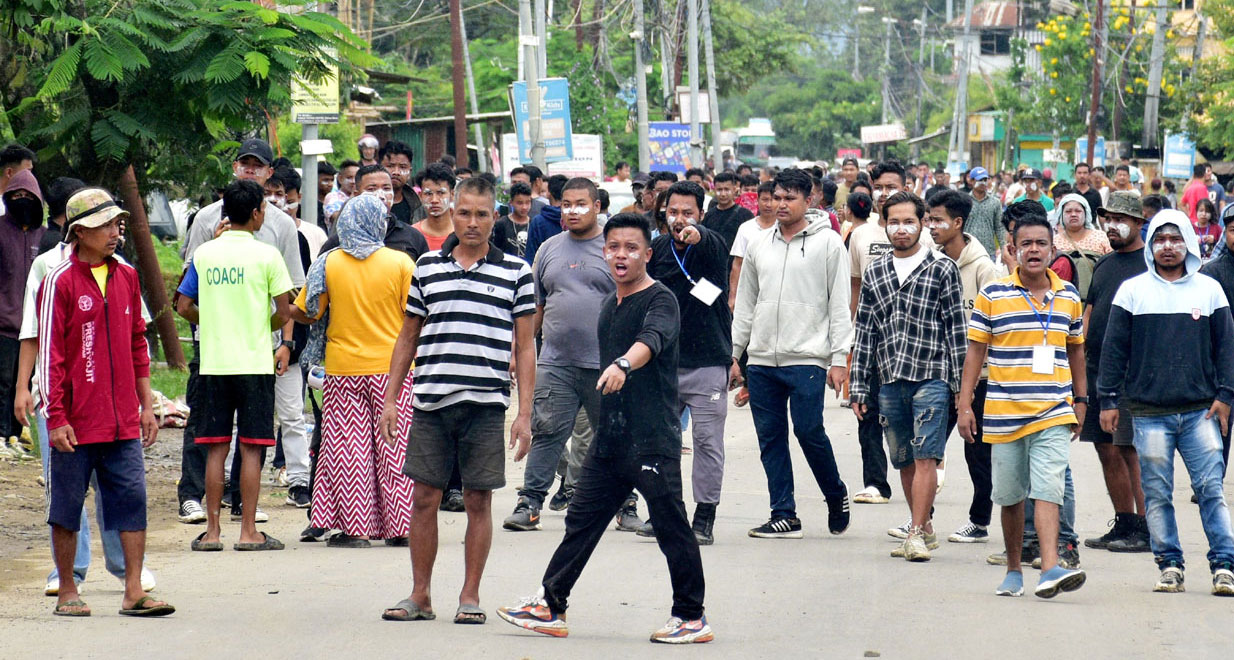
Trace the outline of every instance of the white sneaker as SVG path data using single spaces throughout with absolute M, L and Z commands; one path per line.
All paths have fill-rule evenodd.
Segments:
M 859 491 L 853 495 L 852 500 L 854 503 L 877 504 L 882 504 L 890 502 L 890 498 L 884 497 L 876 487 L 870 486 Z
M 912 522 L 910 517 L 901 526 L 890 528 L 887 530 L 887 534 L 892 537 L 899 539 L 907 539 L 910 531 Z
M 58 596 L 59 592 L 59 579 L 54 579 L 48 581 L 45 587 L 45 596 L 52 597 Z M 82 583 L 77 583 L 77 588 L 79 595 L 85 592 Z
M 263 511 L 259 506 L 255 513 L 255 523 L 267 523 L 270 519 L 268 514 Z M 242 516 L 240 515 L 232 514 L 230 519 L 234 522 L 238 522 L 242 521 Z
M 156 587 L 156 580 L 154 575 L 147 567 L 143 566 L 141 573 L 141 586 L 143 591 L 148 593 L 154 591 Z
M 178 518 L 181 523 L 188 524 L 198 524 L 206 522 L 207 518 L 206 514 L 199 501 L 189 499 L 180 505 Z

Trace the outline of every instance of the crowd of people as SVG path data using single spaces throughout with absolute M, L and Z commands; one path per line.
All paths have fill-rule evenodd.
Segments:
M 1096 447 L 1114 515 L 1110 531 L 1081 545 L 1116 552 L 1151 552 L 1161 572 L 1154 591 L 1182 592 L 1185 572 L 1172 499 L 1175 452 L 1184 458 L 1208 541 L 1213 594 L 1234 597 L 1234 536 L 1221 484 L 1229 457 L 1229 414 L 1234 395 L 1234 224 L 1206 166 L 1198 166 L 1179 200 L 1143 190 L 1135 164 L 1119 165 L 1113 179 L 1081 162 L 1071 184 L 1029 167 L 995 174 L 974 166 L 953 185 L 943 169 L 847 159 L 834 174 L 819 168 L 632 173 L 619 163 L 617 179 L 630 181 L 635 202 L 610 215 L 607 194 L 591 181 L 516 167 L 499 195 L 496 177 L 456 167 L 447 157 L 412 174 L 412 148 L 365 135 L 358 162 L 320 163 L 316 213 L 300 208 L 301 176 L 259 139 L 244 140 L 233 162 L 234 181 L 190 220 L 173 308 L 194 330 L 178 502 L 180 522 L 205 527 L 189 544 L 192 551 L 223 552 L 223 510 L 240 525 L 234 551 L 278 551 L 285 544 L 257 527 L 269 517 L 257 506 L 268 447 L 290 506 L 308 510 L 300 541 L 333 547 L 410 546 L 411 595 L 381 612 L 384 620 L 435 619 L 430 587 L 438 548 L 438 511 L 466 513 L 465 574 L 454 623 L 485 624 L 479 591 L 493 535 L 492 492 L 506 485 L 506 450 L 526 466 L 514 509 L 501 523 L 510 532 L 540 531 L 541 510 L 565 511 L 565 533 L 534 594 L 496 614 L 530 631 L 565 638 L 569 594 L 608 526 L 655 539 L 666 558 L 673 592 L 670 618 L 650 639 L 667 643 L 710 642 L 701 547 L 713 544 L 724 484 L 728 391 L 752 414 L 769 496 L 767 521 L 747 531 L 753 539 L 802 538 L 789 441 L 791 429 L 827 506 L 827 531 L 836 536 L 850 529 L 851 503 L 886 504 L 894 498 L 887 467 L 896 469 L 907 512 L 890 556 L 923 563 L 941 548 L 933 501 L 944 480 L 946 439 L 958 429 L 974 491 L 967 518 L 948 542 L 987 543 L 996 504 L 1005 548 L 987 559 L 1007 568 L 996 595 L 1024 594 L 1024 563 L 1041 570 L 1033 593 L 1045 599 L 1083 587 L 1069 453 L 1076 437 Z M 93 484 L 108 570 L 125 582 L 121 614 L 161 617 L 176 609 L 151 595 L 156 578 L 143 564 L 147 503 L 142 450 L 156 440 L 145 310 L 136 271 L 117 255 L 128 214 L 105 190 L 72 179 L 38 182 L 35 153 L 16 145 L 0 151 L 4 211 L 0 219 L 0 434 L 34 421 L 42 444 L 54 565 L 45 589 L 60 616 L 89 616 L 78 587 L 90 564 L 85 495 Z M 828 388 L 855 414 L 863 467 L 861 487 L 850 494 L 823 422 Z M 689 455 L 693 512 L 683 503 L 683 455 Z

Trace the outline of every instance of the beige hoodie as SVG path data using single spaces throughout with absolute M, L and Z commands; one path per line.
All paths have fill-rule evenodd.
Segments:
M 786 243 L 778 226 L 762 233 L 748 245 L 739 280 L 732 327 L 734 359 L 746 351 L 751 366 L 817 366 L 824 369 L 834 366 L 845 366 L 854 335 L 849 306 L 851 289 L 848 256 L 839 235 L 832 231 L 829 220 L 820 215 L 807 217 L 808 225 Z
M 959 269 L 963 288 L 962 296 L 966 323 L 974 308 L 976 297 L 987 284 L 999 278 L 997 268 L 982 244 L 971 235 L 964 234 L 965 246 L 956 262 Z M 983 365 L 981 378 L 988 378 L 988 365 Z M 937 248 L 937 253 L 941 256 L 946 257 L 941 248 Z

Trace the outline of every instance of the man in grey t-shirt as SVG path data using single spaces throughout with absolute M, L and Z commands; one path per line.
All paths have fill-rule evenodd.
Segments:
M 533 266 L 537 297 L 536 330 L 542 337 L 542 346 L 538 357 L 532 421 L 532 441 L 516 508 L 502 526 L 511 531 L 540 530 L 540 512 L 581 408 L 593 427 L 599 413 L 600 397 L 596 387 L 600 372 L 597 322 L 604 299 L 615 291 L 615 284 L 603 255 L 604 240 L 596 217 L 599 211 L 598 191 L 591 181 L 579 178 L 570 180 L 562 191 L 562 218 L 566 231 L 548 239 L 537 252 Z M 590 432 L 583 437 L 575 436 L 572 453 L 585 454 Z

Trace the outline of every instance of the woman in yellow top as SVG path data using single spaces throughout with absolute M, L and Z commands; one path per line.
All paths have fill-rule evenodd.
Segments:
M 313 363 L 320 359 L 323 335 L 325 374 L 321 447 L 313 487 L 310 523 L 314 527 L 342 530 L 326 541 L 331 547 L 370 547 L 369 539 L 384 539 L 388 545 L 405 545 L 410 523 L 413 482 L 401 472 L 412 415 L 411 387 L 405 387 L 399 400 L 398 434 L 392 446 L 383 442 L 376 426 L 382 412 L 390 357 L 400 330 L 414 266 L 408 254 L 383 246 L 387 225 L 387 207 L 378 197 L 362 194 L 348 201 L 341 211 L 337 223 L 340 247 L 319 256 L 308 272 L 306 286 L 297 299 L 293 316 L 302 323 L 317 324 L 304 355 Z

